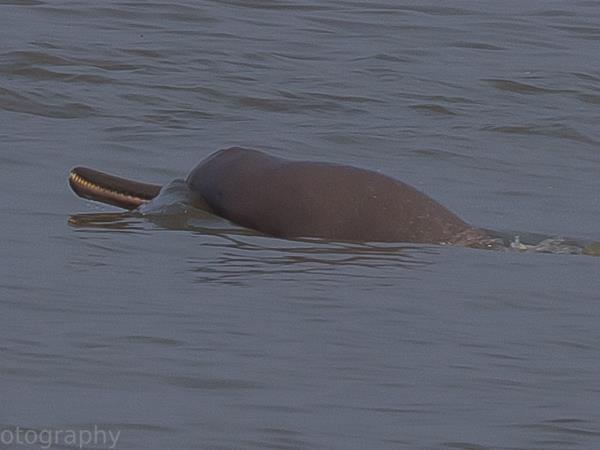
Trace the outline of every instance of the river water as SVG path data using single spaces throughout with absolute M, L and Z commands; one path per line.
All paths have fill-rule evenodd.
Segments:
M 177 204 L 144 216 L 118 214 L 110 207 L 82 201 L 71 193 L 65 180 L 71 166 L 82 165 L 162 185 L 184 175 L 213 150 L 235 145 L 258 148 L 288 158 L 336 161 L 379 170 L 414 185 L 477 226 L 588 240 L 599 239 L 600 183 L 600 1 L 337 1 L 248 0 L 185 2 L 0 0 L 0 226 L 2 231 L 0 289 L 0 448 L 46 448 L 53 430 L 52 448 L 189 449 L 600 449 L 600 259 L 589 256 L 410 245 L 350 244 L 310 240 L 288 241 L 261 236 Z M 117 442 L 69 441 L 67 431 L 98 429 L 119 433 Z

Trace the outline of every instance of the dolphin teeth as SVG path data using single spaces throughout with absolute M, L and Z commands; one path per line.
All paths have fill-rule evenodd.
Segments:
M 99 192 L 104 192 L 119 196 L 125 198 L 133 199 L 147 203 L 149 200 L 121 192 L 111 189 L 106 188 L 90 181 L 84 178 L 75 172 L 71 171 L 69 174 L 69 179 L 74 183 L 79 186 Z

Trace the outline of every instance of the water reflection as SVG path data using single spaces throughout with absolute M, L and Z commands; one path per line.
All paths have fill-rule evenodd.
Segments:
M 206 237 L 219 237 L 218 241 L 204 239 L 201 244 L 206 247 L 217 247 L 221 250 L 218 266 L 228 268 L 220 274 L 230 276 L 240 270 L 246 275 L 250 269 L 260 273 L 271 273 L 275 267 L 278 272 L 294 267 L 295 272 L 302 266 L 309 266 L 307 271 L 320 270 L 328 266 L 375 268 L 393 265 L 408 267 L 427 263 L 419 259 L 417 255 L 438 253 L 440 247 L 404 244 L 342 242 L 308 238 L 291 240 L 271 238 L 253 230 L 240 227 L 226 220 L 196 208 L 180 199 L 171 203 L 165 202 L 165 196 L 161 193 L 156 204 L 152 202 L 140 211 L 91 213 L 71 215 L 68 221 L 69 225 L 84 230 L 107 231 L 118 231 L 128 233 L 140 233 L 152 229 L 186 231 Z M 493 250 L 508 251 L 600 256 L 600 242 L 596 242 L 525 232 L 486 230 L 497 244 Z M 205 274 L 198 279 L 202 281 L 214 280 L 214 276 L 208 276 L 206 266 L 193 270 Z
M 318 239 L 300 239 L 290 240 L 273 238 L 248 229 L 242 228 L 205 212 L 188 207 L 185 212 L 145 215 L 138 212 L 78 214 L 70 217 L 69 224 L 82 230 L 136 233 L 146 232 L 151 229 L 160 230 L 187 231 L 197 236 L 199 245 L 198 256 L 188 257 L 188 262 L 197 282 L 215 281 L 232 282 L 237 278 L 252 275 L 295 273 L 325 274 L 333 269 L 340 276 L 340 268 L 355 277 L 366 276 L 373 279 L 379 269 L 394 267 L 408 268 L 431 264 L 423 256 L 438 253 L 440 248 L 433 246 L 407 245 L 380 243 L 356 243 L 329 241 Z
M 434 264 L 424 256 L 437 252 L 436 248 L 423 246 L 347 243 L 303 239 L 291 241 L 274 239 L 265 237 L 259 240 L 248 241 L 230 237 L 228 249 L 222 250 L 214 264 L 207 265 L 202 258 L 191 258 L 189 262 L 192 266 L 198 282 L 212 281 L 234 283 L 251 275 L 265 276 L 274 275 L 280 280 L 284 280 L 286 274 L 291 275 L 293 280 L 297 274 L 307 274 L 325 280 L 333 276 L 340 277 L 367 278 L 371 280 L 379 278 L 388 279 L 387 269 L 399 268 L 412 269 Z

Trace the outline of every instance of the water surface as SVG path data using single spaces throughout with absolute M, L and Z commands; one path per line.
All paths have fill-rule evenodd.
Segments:
M 122 431 L 116 448 L 289 449 L 591 449 L 600 443 L 600 304 L 599 259 L 584 256 L 482 251 L 432 246 L 352 244 L 279 240 L 257 235 L 207 215 L 114 216 L 114 209 L 76 199 L 65 182 L 69 168 L 80 164 L 163 185 L 184 176 L 198 161 L 217 149 L 240 144 L 291 158 L 336 161 L 379 170 L 414 185 L 477 226 L 598 241 L 600 149 L 600 72 L 597 61 L 600 32 L 600 3 L 592 1 L 414 2 L 291 1 L 101 2 L 0 0 L 0 149 L 2 257 L 0 272 L 0 430 L 105 429 Z

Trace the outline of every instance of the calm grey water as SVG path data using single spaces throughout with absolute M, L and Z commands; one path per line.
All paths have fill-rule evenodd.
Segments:
M 206 215 L 168 211 L 147 216 L 114 216 L 113 209 L 76 199 L 65 182 L 69 167 L 81 164 L 138 179 L 164 184 L 181 177 L 211 151 L 233 145 L 253 147 L 291 158 L 337 161 L 380 170 L 422 189 L 475 225 L 500 230 L 516 230 L 585 239 L 599 239 L 600 183 L 600 1 L 310 1 L 274 0 L 185 2 L 0 0 L 0 231 L 0 432 L 5 448 L 41 448 L 43 430 L 109 430 L 120 433 L 115 449 L 600 449 L 600 259 L 585 256 L 489 251 L 412 245 L 353 245 L 313 241 L 294 242 L 258 236 Z M 110 442 L 66 442 L 65 436 L 52 442 L 53 448 L 110 448 Z

